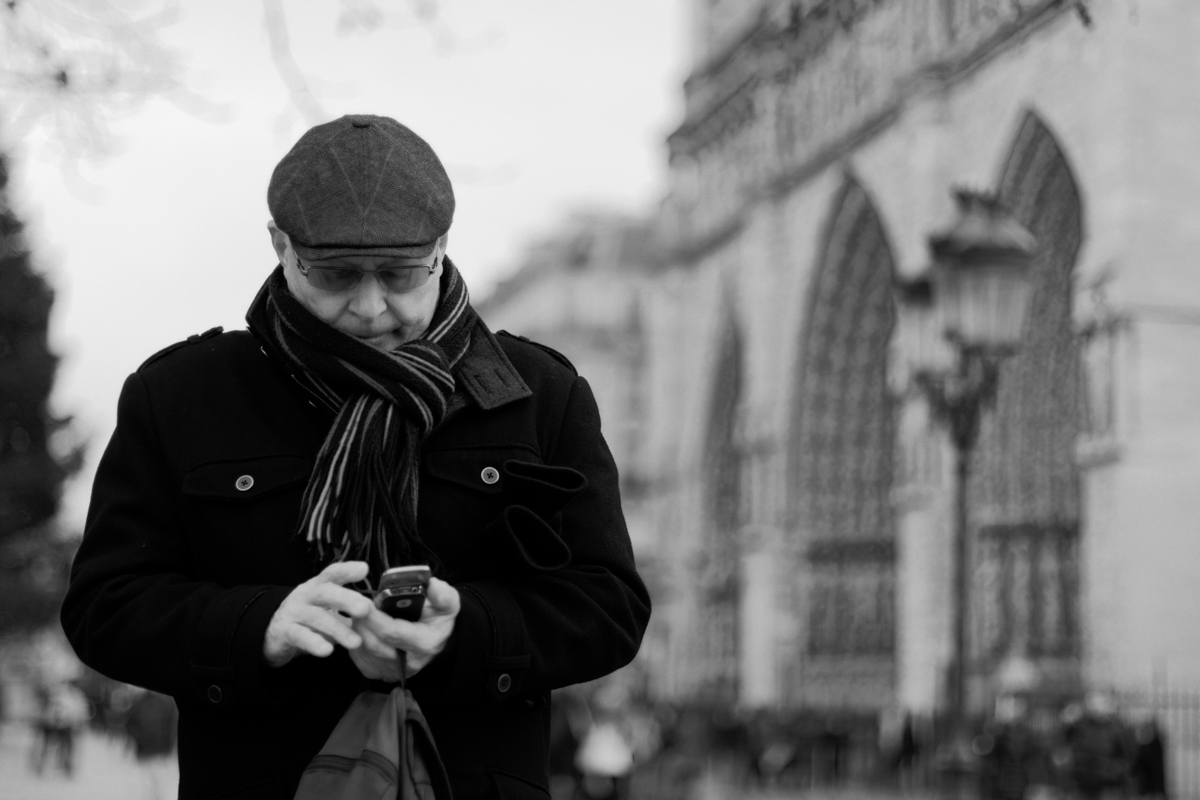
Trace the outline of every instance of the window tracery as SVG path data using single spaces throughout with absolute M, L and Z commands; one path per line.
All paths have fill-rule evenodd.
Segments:
M 1028 112 L 1020 127 L 999 182 L 999 200 L 1037 237 L 1033 292 L 1020 351 L 1002 365 L 996 409 L 983 420 L 970 489 L 972 506 L 985 514 L 988 524 L 981 528 L 975 563 L 978 576 L 987 576 L 975 602 L 975 618 L 991 621 L 978 630 L 974 649 L 978 657 L 996 661 L 1009 654 L 1059 657 L 1078 654 L 1078 633 L 1076 619 L 1080 490 L 1074 445 L 1083 428 L 1084 401 L 1080 345 L 1074 329 L 1072 273 L 1083 236 L 1081 197 L 1069 165 L 1053 134 L 1036 114 Z
M 801 349 L 793 424 L 792 487 L 794 515 L 812 578 L 808 593 L 808 654 L 816 656 L 890 656 L 894 648 L 894 566 L 892 509 L 894 413 L 887 389 L 887 355 L 894 313 L 892 298 L 893 261 L 883 227 L 864 189 L 849 176 L 838 198 L 809 296 L 808 314 Z

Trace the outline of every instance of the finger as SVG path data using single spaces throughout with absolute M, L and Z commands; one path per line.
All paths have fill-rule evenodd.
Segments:
M 360 634 L 363 643 L 362 647 L 375 656 L 381 658 L 394 660 L 398 657 L 396 649 L 381 641 L 370 628 L 364 625 L 358 625 L 355 630 Z
M 310 606 L 298 615 L 298 624 L 308 628 L 330 641 L 348 649 L 355 649 L 361 645 L 361 637 L 350 626 L 330 612 L 316 607 Z
M 355 619 L 360 619 L 367 616 L 373 607 L 372 601 L 358 592 L 335 583 L 321 583 L 313 586 L 306 598 L 312 604 L 342 612 Z
M 457 614 L 460 608 L 461 602 L 458 591 L 450 584 L 438 578 L 431 578 L 426 591 L 427 606 L 430 606 L 432 611 L 439 614 Z
M 315 583 L 334 583 L 340 585 L 357 582 L 365 579 L 368 573 L 368 565 L 362 561 L 348 561 L 331 564 L 311 580 Z
M 285 635 L 286 640 L 297 650 L 308 653 L 317 657 L 327 657 L 333 653 L 334 647 L 328 640 L 317 633 L 300 624 L 293 624 L 287 627 Z
M 420 629 L 427 626 L 405 620 L 393 618 L 373 607 L 370 615 L 363 620 L 361 624 L 368 628 L 381 642 L 392 648 L 411 649 L 419 638 Z

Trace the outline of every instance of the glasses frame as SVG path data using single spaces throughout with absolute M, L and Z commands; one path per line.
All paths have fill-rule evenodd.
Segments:
M 418 264 L 402 266 L 394 266 L 370 271 L 348 267 L 325 265 L 306 265 L 298 254 L 294 254 L 298 271 L 305 277 L 310 286 L 320 291 L 335 293 L 352 291 L 360 284 L 364 275 L 371 275 L 376 276 L 381 272 L 391 272 L 401 270 L 415 270 L 424 268 L 428 271 L 425 279 L 407 291 L 411 291 L 425 285 L 437 269 L 439 262 L 437 256 L 431 264 Z M 309 275 L 312 270 L 324 271 L 328 270 L 332 271 L 355 272 L 359 275 L 358 282 L 342 290 L 326 289 L 313 283 Z M 396 293 L 404 293 L 389 288 L 386 283 L 379 283 L 386 291 Z

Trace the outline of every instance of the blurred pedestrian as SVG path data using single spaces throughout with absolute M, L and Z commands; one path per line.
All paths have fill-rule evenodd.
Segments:
M 1142 797 L 1167 798 L 1167 788 L 1165 754 L 1166 750 L 1162 732 L 1155 718 L 1150 717 L 1137 722 L 1134 729 L 1135 747 L 1130 773 L 1133 794 Z
M 1066 726 L 1065 740 L 1070 756 L 1070 778 L 1075 791 L 1087 800 L 1093 800 L 1104 795 L 1122 795 L 1126 792 L 1128 776 L 1133 759 L 1132 733 L 1118 716 L 1115 702 L 1109 693 L 1093 691 L 1086 696 L 1084 705 L 1077 718 Z
M 42 775 L 52 751 L 62 772 L 71 777 L 74 772 L 76 735 L 87 723 L 91 716 L 91 710 L 86 696 L 81 689 L 66 680 L 39 689 L 39 711 L 35 724 L 35 739 L 32 765 L 35 772 Z
M 146 778 L 145 791 L 146 800 L 166 800 L 174 791 L 174 756 L 176 737 L 176 704 L 170 697 L 151 691 L 141 691 L 129 708 L 126 717 L 126 731 L 134 747 L 134 754 Z
M 976 751 L 981 757 L 981 788 L 984 796 L 993 800 L 1024 800 L 1032 784 L 1041 779 L 1038 764 L 1040 753 L 1034 734 L 1028 723 L 1026 704 L 1023 699 L 1009 695 L 997 699 L 995 716 L 988 723 L 983 734 L 976 741 Z
M 902 722 L 896 759 L 896 765 L 900 788 L 903 793 L 911 792 L 915 788 L 917 763 L 920 752 L 920 748 L 915 729 L 912 714 L 905 712 Z
M 582 775 L 574 760 L 581 742 L 592 724 L 591 713 L 581 689 L 575 685 L 554 691 L 551 696 L 549 740 L 549 761 L 550 789 L 552 800 L 571 800 L 576 796 Z
M 592 711 L 592 723 L 580 743 L 574 763 L 581 775 L 577 795 L 580 800 L 623 800 L 629 796 L 629 784 L 634 765 L 634 752 L 624 726 L 628 697 L 627 693 L 617 684 L 601 684 L 597 689 L 590 704 Z

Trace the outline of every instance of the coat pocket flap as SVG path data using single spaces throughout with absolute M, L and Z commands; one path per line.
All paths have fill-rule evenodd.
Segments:
M 502 471 L 513 503 L 526 506 L 545 519 L 550 519 L 587 488 L 587 479 L 582 473 L 570 467 L 531 463 L 526 460 L 509 460 L 504 463 Z
M 507 482 L 503 467 L 506 461 L 517 459 L 525 461 L 536 460 L 537 456 L 531 450 L 516 446 L 462 449 L 432 451 L 425 453 L 425 463 L 431 476 L 483 493 L 498 494 L 504 492 Z
M 312 463 L 309 459 L 298 456 L 271 456 L 259 458 L 212 462 L 198 466 L 186 473 L 183 479 L 182 493 L 189 496 L 218 498 L 232 500 L 252 500 L 275 489 L 307 481 L 312 471 Z

